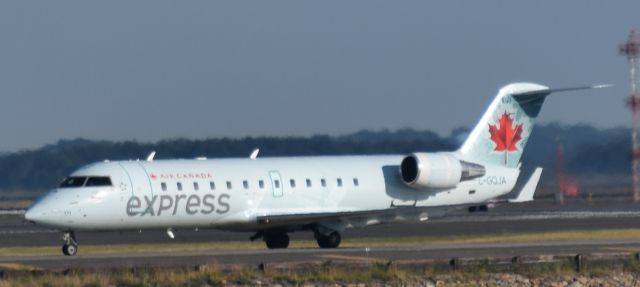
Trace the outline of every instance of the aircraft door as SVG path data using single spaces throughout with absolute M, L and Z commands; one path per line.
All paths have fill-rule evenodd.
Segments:
M 152 185 L 147 172 L 143 166 L 138 162 L 129 162 L 121 164 L 127 175 L 129 180 L 129 191 L 134 195 L 140 196 L 141 195 L 153 195 Z
M 273 197 L 277 198 L 283 196 L 283 185 L 280 174 L 278 171 L 271 171 L 270 170 L 269 175 L 271 182 L 273 194 Z

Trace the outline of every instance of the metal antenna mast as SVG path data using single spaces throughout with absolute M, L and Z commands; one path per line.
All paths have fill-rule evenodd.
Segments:
M 629 63 L 630 69 L 631 95 L 627 100 L 627 104 L 632 111 L 632 162 L 633 184 L 633 196 L 634 202 L 640 202 L 640 141 L 639 137 L 640 133 L 640 80 L 638 73 L 640 69 L 639 63 L 640 49 L 640 42 L 634 30 L 632 30 L 629 35 L 627 42 L 619 46 L 620 54 L 625 55 Z

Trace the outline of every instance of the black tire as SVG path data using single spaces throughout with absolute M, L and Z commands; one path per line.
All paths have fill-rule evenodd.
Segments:
M 62 248 L 63 254 L 67 256 L 75 256 L 77 253 L 78 248 L 77 245 L 73 244 L 69 245 L 65 244 Z
M 283 249 L 288 248 L 290 241 L 290 239 L 286 232 L 279 232 L 277 233 L 269 233 L 264 235 L 263 237 L 267 247 L 270 249 Z
M 328 235 L 324 235 L 319 233 L 316 234 L 316 239 L 319 247 L 322 248 L 336 248 L 340 245 L 341 241 L 341 235 L 337 232 L 334 231 Z

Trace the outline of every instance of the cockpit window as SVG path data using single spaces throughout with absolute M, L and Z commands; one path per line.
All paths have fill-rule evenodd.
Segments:
M 89 187 L 106 186 L 110 186 L 112 185 L 111 181 L 109 177 L 89 177 L 87 181 L 85 186 Z
M 59 187 L 63 188 L 78 187 L 82 187 L 87 179 L 87 177 L 67 177 L 69 178 L 65 178 L 60 184 Z
M 59 186 L 61 188 L 65 188 L 84 187 L 82 186 L 91 187 L 108 186 L 112 186 L 112 183 L 109 177 L 68 177 L 63 180 Z

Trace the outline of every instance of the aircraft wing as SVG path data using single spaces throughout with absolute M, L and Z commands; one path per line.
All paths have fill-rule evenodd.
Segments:
M 360 211 L 321 213 L 309 213 L 295 214 L 275 215 L 257 216 L 257 224 L 269 228 L 284 226 L 302 226 L 325 222 L 338 222 L 351 223 L 358 222 L 363 225 L 369 225 L 367 222 L 375 223 L 409 219 L 424 220 L 428 217 L 436 214 L 440 215 L 442 213 L 437 211 L 442 208 L 413 207 L 411 206 L 403 207 L 405 206 L 388 209 Z

